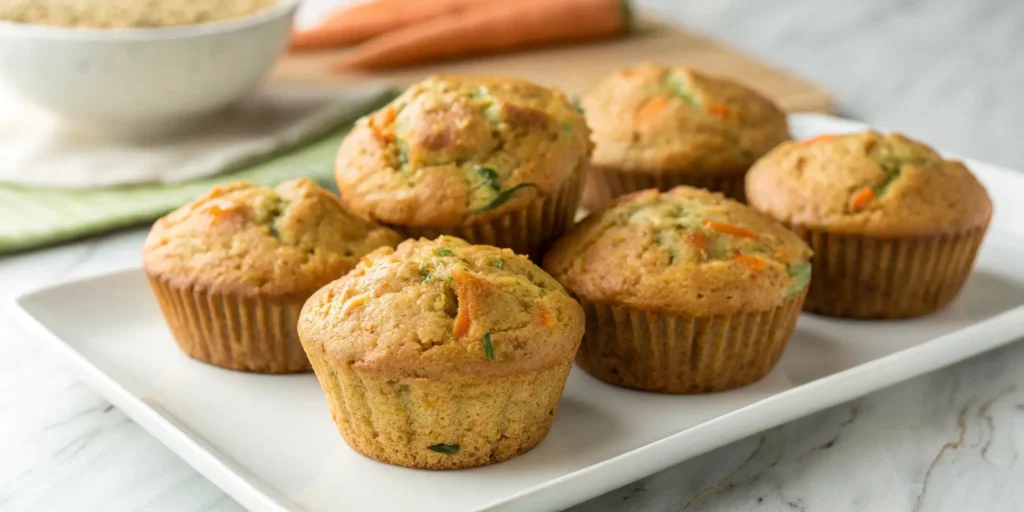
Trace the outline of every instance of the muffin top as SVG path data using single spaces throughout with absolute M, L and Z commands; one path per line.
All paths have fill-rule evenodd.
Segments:
M 771 219 L 719 194 L 689 187 L 678 187 L 668 192 L 646 190 L 622 197 L 605 210 L 592 214 L 556 243 L 545 257 L 544 268 L 576 295 L 591 302 L 619 304 L 640 309 L 698 316 L 727 315 L 743 312 L 767 311 L 800 294 L 809 284 L 811 251 L 799 237 Z
M 435 240 L 406 240 L 395 249 L 382 248 L 363 258 L 353 271 L 320 290 L 308 300 L 299 319 L 299 331 L 305 346 L 319 347 L 331 358 L 352 363 L 358 370 L 398 377 L 420 377 L 444 380 L 509 375 L 570 362 L 583 335 L 584 321 L 582 308 L 556 281 L 529 260 L 506 249 L 468 244 L 459 238 L 443 236 Z
M 789 137 L 786 116 L 773 102 L 754 91 L 731 80 L 708 76 L 684 67 L 668 67 L 652 63 L 645 63 L 635 67 L 620 70 L 598 84 L 582 101 L 586 119 L 593 132 L 595 147 L 592 161 L 595 166 L 613 167 L 620 170 L 652 173 L 673 172 L 701 175 L 719 175 L 742 174 L 758 158 Z
M 992 214 L 992 203 L 984 188 L 962 162 L 944 159 L 927 146 L 898 134 L 883 135 L 873 131 L 847 135 L 826 135 L 800 142 L 790 142 L 782 145 L 755 164 L 745 179 L 749 205 L 788 224 L 840 233 L 880 236 L 922 236 L 987 226 Z
M 589 132 L 584 119 L 562 93 L 518 79 L 485 77 L 434 76 L 412 86 L 390 104 L 359 121 L 340 146 L 336 162 L 336 177 L 346 205 L 357 214 L 386 223 L 430 227 L 445 227 L 471 223 L 523 207 L 535 197 L 552 195 L 588 160 L 590 149 Z
M 143 261 L 147 272 L 169 280 L 177 286 L 195 285 L 250 295 L 263 294 L 308 294 L 351 269 L 360 257 L 380 246 L 397 244 L 402 238 L 391 230 L 371 224 L 347 212 L 337 197 L 304 177 L 281 184 L 274 189 L 253 186 L 241 181 L 217 187 L 204 196 L 158 220 L 153 226 L 144 244 Z

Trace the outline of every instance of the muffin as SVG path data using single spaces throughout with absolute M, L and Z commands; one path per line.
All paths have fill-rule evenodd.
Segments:
M 758 162 L 746 176 L 749 205 L 786 224 L 814 248 L 815 277 L 804 306 L 807 310 L 831 316 L 858 318 L 898 318 L 919 316 L 942 308 L 955 298 L 970 273 L 992 215 L 992 203 L 986 191 L 962 162 L 944 159 L 927 146 L 897 134 L 883 135 L 870 130 L 860 134 L 823 136 L 803 142 L 785 143 Z
M 591 147 L 585 121 L 563 94 L 522 80 L 507 78 L 438 76 L 414 85 L 384 108 L 360 120 L 341 144 L 336 161 L 336 179 L 347 207 L 361 216 L 387 225 L 412 237 L 434 238 L 442 234 L 458 236 L 472 243 L 503 247 L 536 257 L 571 224 L 578 205 Z
M 749 88 L 727 79 L 708 76 L 687 68 L 646 63 L 636 67 L 620 70 L 597 85 L 582 101 L 587 122 L 592 130 L 595 146 L 584 198 L 584 206 L 594 210 L 616 197 L 633 191 L 654 188 L 665 191 L 679 185 L 687 185 L 721 192 L 731 198 L 743 201 L 744 174 L 758 158 L 789 137 L 786 116 L 773 102 Z
M 383 248 L 370 254 L 351 272 L 311 296 L 299 318 L 299 336 L 323 388 L 334 419 L 343 438 L 357 452 L 386 463 L 416 468 L 449 469 L 479 466 L 503 461 L 528 451 L 547 436 L 583 332 L 583 311 L 556 281 L 524 257 L 504 249 L 469 244 L 458 238 L 443 236 L 435 240 L 405 240 L 397 249 Z
M 648 190 L 621 197 L 605 210 L 592 214 L 557 242 L 545 258 L 544 268 L 582 302 L 586 316 L 586 330 L 576 363 L 592 376 L 618 386 L 667 393 L 700 393 L 738 388 L 763 378 L 776 365 L 794 328 L 811 275 L 810 249 L 795 235 L 771 219 L 717 193 L 683 186 L 664 192 Z
M 239 182 L 217 187 L 206 195 L 158 220 L 150 231 L 143 249 L 144 269 L 174 338 L 183 350 L 193 358 L 228 369 L 264 373 L 283 373 L 307 371 L 311 368 L 297 337 L 296 324 L 301 306 L 314 291 L 352 269 L 360 257 L 382 245 L 395 246 L 401 239 L 396 232 L 370 224 L 346 212 L 337 197 L 306 179 L 297 179 L 270 189 Z

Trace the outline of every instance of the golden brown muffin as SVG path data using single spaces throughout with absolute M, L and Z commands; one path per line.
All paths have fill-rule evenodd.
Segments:
M 415 84 L 386 107 L 359 121 L 342 143 L 336 161 L 336 177 L 345 203 L 356 214 L 388 225 L 413 237 L 433 238 L 442 234 L 457 235 L 469 241 L 509 248 L 534 257 L 570 225 L 576 211 L 591 147 L 586 122 L 561 93 L 522 80 L 507 78 L 440 76 Z
M 238 182 L 215 188 L 210 193 L 156 221 L 143 248 L 143 263 L 151 285 L 176 341 L 189 356 L 224 368 L 263 373 L 284 373 L 310 370 L 310 366 L 296 334 L 297 316 L 306 299 L 317 289 L 351 270 L 362 256 L 382 245 L 395 246 L 401 239 L 396 232 L 366 222 L 345 211 L 337 197 L 305 178 L 282 183 L 275 190 Z
M 786 116 L 773 102 L 749 88 L 727 79 L 708 76 L 684 67 L 645 63 L 635 67 L 620 70 L 598 84 L 582 101 L 586 119 L 593 132 L 595 147 L 584 200 L 585 207 L 597 208 L 619 195 L 648 188 L 667 190 L 679 185 L 688 185 L 720 192 L 737 200 L 743 200 L 743 175 L 758 158 L 789 137 Z
M 871 131 L 850 135 L 827 135 L 806 141 L 785 143 L 758 162 L 747 175 L 748 200 L 753 207 L 790 226 L 814 248 L 816 276 L 804 308 L 831 316 L 863 318 L 894 318 L 919 316 L 939 309 L 955 298 L 968 276 L 992 215 L 992 203 L 984 188 L 961 162 L 944 159 L 929 147 L 897 134 L 885 135 Z
M 775 221 L 717 193 L 683 186 L 664 192 L 648 190 L 621 197 L 607 209 L 591 215 L 557 242 L 545 258 L 544 267 L 582 302 L 586 315 L 586 332 L 577 360 L 580 367 L 601 380 L 620 386 L 669 393 L 696 393 L 736 388 L 761 379 L 775 366 L 795 325 L 810 277 L 810 249 L 796 236 Z
M 556 281 L 531 262 L 509 250 L 469 244 L 458 238 L 443 236 L 433 240 L 405 240 L 397 249 L 383 248 L 367 255 L 353 271 L 314 294 L 303 308 L 298 332 L 323 388 L 339 431 L 352 449 L 383 462 L 417 468 L 454 469 L 500 462 L 529 451 L 547 435 L 583 332 L 583 311 Z

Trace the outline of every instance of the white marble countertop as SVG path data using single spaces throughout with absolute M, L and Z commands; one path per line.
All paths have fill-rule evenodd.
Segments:
M 804 511 L 995 511 L 1024 509 L 1024 464 L 1017 461 L 1024 438 L 1024 345 L 1016 344 L 737 442 L 580 505 L 573 511 Z M 1024 170 L 1024 103 L 1019 98 L 1024 72 L 1017 52 L 1024 47 L 1024 3 L 993 0 L 962 2 L 954 0 L 831 2 L 808 0 L 687 2 L 650 0 L 641 4 L 828 86 L 836 93 L 841 114 L 915 135 L 942 148 Z M 242 508 L 68 372 L 65 366 L 20 331 L 5 308 L 0 311 L 0 510 L 12 512 L 63 511 L 228 512 Z M 44 284 L 121 267 L 137 260 L 144 232 L 136 230 L 0 260 L 0 302 Z

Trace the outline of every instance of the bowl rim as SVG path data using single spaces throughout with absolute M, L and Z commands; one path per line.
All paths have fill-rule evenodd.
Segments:
M 26 36 L 52 40 L 112 42 L 127 41 L 152 41 L 186 39 L 241 30 L 266 23 L 293 14 L 297 9 L 300 0 L 277 0 L 274 4 L 247 15 L 221 20 L 190 25 L 179 25 L 163 27 L 123 28 L 114 29 L 65 27 L 22 23 L 0 20 L 0 36 Z

